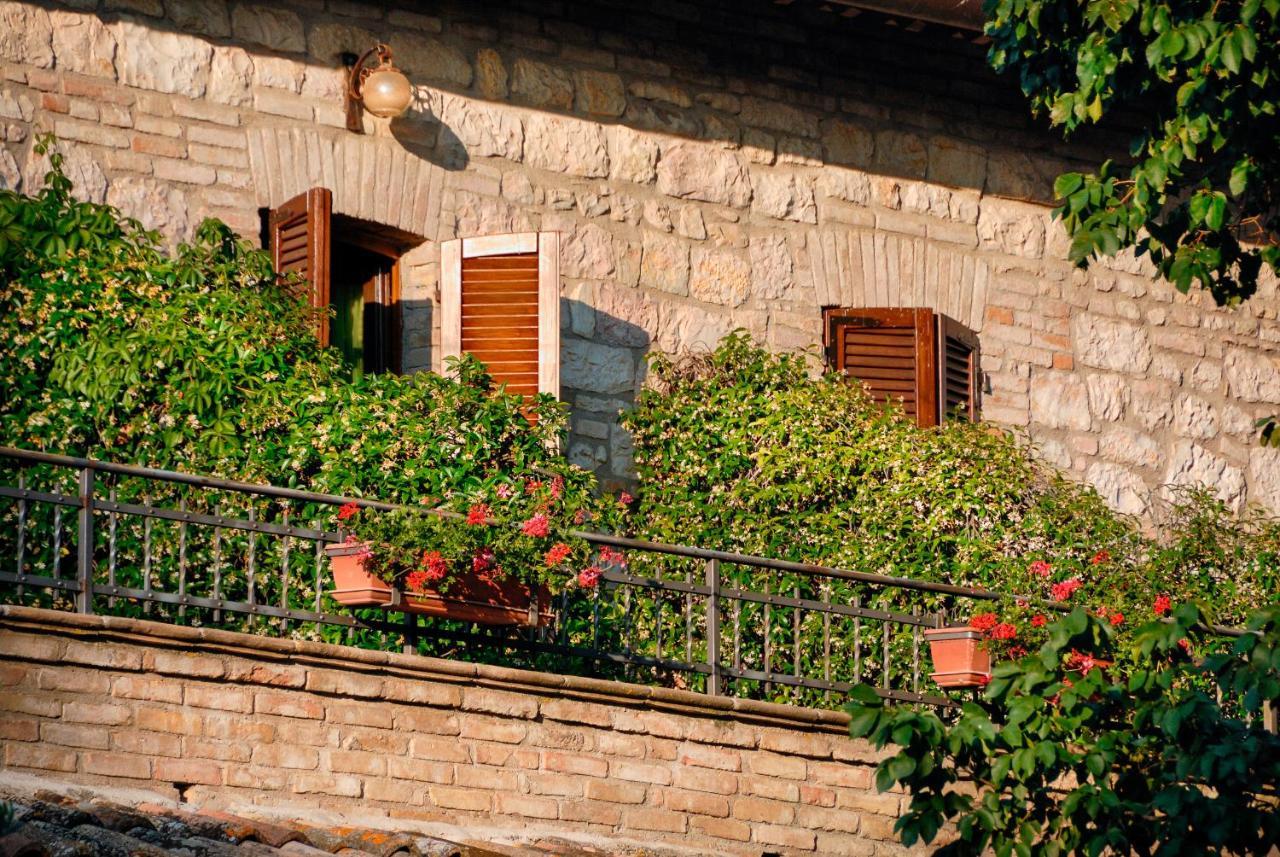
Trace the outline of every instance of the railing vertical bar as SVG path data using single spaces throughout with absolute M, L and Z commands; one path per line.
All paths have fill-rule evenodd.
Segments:
M 624 607 L 624 623 L 626 630 L 626 635 L 624 643 L 624 652 L 628 657 L 633 654 L 634 626 L 632 612 L 632 596 L 631 587 L 623 589 Z M 632 666 L 629 659 L 624 665 L 624 675 L 632 676 Z
M 222 528 L 215 526 L 213 532 L 213 597 L 216 601 L 220 601 L 222 597 Z M 221 609 L 214 609 L 213 614 L 213 621 L 219 624 L 222 620 L 222 613 Z M 216 517 L 221 517 L 221 505 L 214 507 L 214 513 Z
M 256 605 L 257 601 L 256 594 L 256 532 L 251 530 L 246 533 L 248 538 L 247 555 L 247 602 L 251 605 Z M 251 523 L 256 522 L 256 510 L 252 498 L 248 499 L 247 520 Z M 251 632 L 255 624 L 253 613 L 249 613 L 247 624 Z
M 741 615 L 742 603 L 740 598 L 732 598 L 733 635 L 734 645 L 734 666 L 735 670 L 741 670 L 743 665 L 742 661 L 741 642 Z M 740 581 L 735 580 L 735 588 L 740 588 Z
M 862 674 L 861 653 L 861 616 L 855 616 L 854 621 L 854 673 L 852 681 L 855 683 L 860 683 Z M 861 596 L 854 596 L 853 605 L 855 609 L 861 609 Z
M 143 606 L 143 614 L 150 614 L 153 602 L 148 598 L 152 593 L 153 584 L 152 551 L 152 529 L 153 521 L 152 517 L 145 517 L 143 524 L 144 541 L 143 546 L 143 588 L 148 597 Z M 144 496 L 143 503 L 149 504 L 149 500 Z
M 797 677 L 801 677 L 801 646 L 800 642 L 802 621 L 801 608 L 797 606 L 792 610 L 793 616 L 793 674 Z M 798 601 L 800 598 L 800 587 L 797 583 L 793 590 L 793 597 Z
M 185 600 L 187 592 L 187 546 L 188 522 L 184 518 L 179 525 L 179 567 L 178 592 L 181 600 Z M 186 508 L 186 498 L 182 497 L 179 502 L 179 509 L 185 516 Z M 186 616 L 186 605 L 180 603 L 178 613 L 181 618 Z
M 686 592 L 684 598 L 685 651 L 685 663 L 691 663 L 693 658 L 692 608 L 692 594 Z M 685 578 L 686 583 L 692 585 L 693 578 L 691 571 L 686 571 Z
M 600 609 L 601 591 L 604 584 L 598 584 L 594 589 L 592 596 L 592 648 L 598 652 L 600 647 Z
M 77 571 L 80 589 L 77 599 L 77 611 L 83 614 L 92 614 L 94 610 L 93 590 L 94 534 L 93 502 L 94 498 L 95 476 L 93 468 L 87 466 L 80 469 L 79 486 L 78 533 L 77 556 Z
M 722 693 L 720 666 L 720 609 L 719 604 L 720 582 L 720 564 L 718 559 L 706 560 L 705 573 L 705 583 L 709 591 L 707 603 L 707 662 L 710 669 L 707 680 L 707 694 L 718 695 Z
M 569 640 L 568 635 L 568 625 L 567 616 L 569 601 L 567 587 L 561 591 L 560 600 L 561 601 L 558 619 L 559 626 L 559 636 L 561 645 L 568 645 Z
M 291 538 L 287 533 L 281 536 L 282 545 L 281 568 L 281 602 L 280 606 L 284 609 L 289 609 L 289 599 Z M 286 501 L 282 515 L 282 522 L 286 529 L 289 525 L 289 508 Z M 288 618 L 281 621 L 281 630 L 287 632 L 289 625 Z
M 663 592 L 659 589 L 654 597 L 655 605 L 655 629 L 656 655 L 657 659 L 661 660 L 663 655 L 663 634 L 662 617 L 664 602 Z
M 16 550 L 16 573 L 20 579 L 24 575 L 25 555 L 25 536 L 27 512 L 27 502 L 25 497 L 20 497 L 18 502 Z M 18 473 L 18 487 L 20 491 L 25 491 L 26 487 L 25 472 L 20 465 Z M 20 582 L 17 589 L 19 603 L 24 602 L 25 588 Z
M 52 578 L 61 579 L 62 524 L 62 506 L 54 506 L 54 530 L 52 564 Z
M 772 671 L 772 633 L 771 616 L 772 608 L 767 597 L 772 592 L 771 581 L 766 580 L 764 587 L 764 593 L 766 597 L 763 607 L 763 671 L 767 677 Z M 766 693 L 771 693 L 774 684 L 766 679 L 765 686 Z
M 831 614 L 828 608 L 823 613 L 823 679 L 828 683 L 831 679 L 830 665 L 831 659 Z M 821 588 L 821 600 L 829 608 L 831 597 L 829 581 L 824 581 Z M 823 696 L 824 700 L 830 700 L 830 690 L 824 690 Z
M 402 650 L 403 654 L 417 654 L 418 642 L 418 619 L 416 614 L 406 611 L 404 614 L 404 640 Z
M 919 693 L 920 685 L 920 644 L 921 638 L 919 625 L 912 625 L 912 689 L 914 693 Z M 919 605 L 913 606 L 912 615 L 918 617 L 920 613 Z
M 117 525 L 118 513 L 113 510 L 108 515 L 109 530 L 108 543 L 108 585 L 114 589 L 117 583 Z M 113 484 L 109 494 L 109 500 L 114 504 L 117 500 L 117 487 Z M 117 600 L 113 595 L 108 600 L 108 606 L 114 608 Z
M 890 684 L 890 667 L 889 660 L 890 638 L 890 623 L 887 619 L 881 622 L 882 630 L 882 652 L 881 656 L 882 678 L 882 687 L 889 690 Z
M 323 559 L 323 542 L 317 539 L 314 544 L 314 567 L 315 571 L 314 580 L 314 606 L 315 612 L 321 612 L 322 604 L 324 566 Z M 317 522 L 312 525 L 312 529 L 321 530 L 320 524 Z

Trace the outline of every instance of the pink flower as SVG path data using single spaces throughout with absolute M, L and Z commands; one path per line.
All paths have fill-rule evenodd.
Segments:
M 1047 617 L 1042 614 L 1037 614 L 1030 619 L 1030 623 L 1032 627 L 1039 628 L 1044 627 L 1047 623 Z
M 574 524 L 581 525 L 591 518 L 591 516 L 587 509 L 581 508 L 574 513 Z
M 1051 588 L 1051 597 L 1057 601 L 1064 601 L 1070 598 L 1075 592 L 1081 588 L 1082 584 L 1078 578 L 1072 578 L 1065 581 L 1055 584 Z
M 492 566 L 494 559 L 494 554 L 492 550 L 488 548 L 484 548 L 473 555 L 472 562 L 473 572 L 480 573 L 486 571 Z
M 337 514 L 338 521 L 345 521 L 355 516 L 359 511 L 359 507 L 357 503 L 353 502 L 349 502 L 341 506 Z
M 1189 654 L 1191 653 L 1192 649 L 1190 641 L 1186 638 L 1182 638 L 1178 640 L 1178 644 L 1183 650 Z
M 1029 571 L 1034 575 L 1042 578 L 1046 578 L 1050 575 L 1052 567 L 1049 563 L 1043 560 L 1038 560 L 1030 564 Z
M 530 478 L 525 480 L 524 491 L 527 494 L 532 494 L 541 488 L 543 483 L 539 480 Z
M 999 623 L 990 630 L 989 636 L 994 639 L 1004 640 L 1013 639 L 1017 634 L 1017 630 L 1015 626 L 1009 623 Z
M 591 566 L 580 571 L 577 578 L 579 585 L 585 588 L 593 588 L 597 585 L 602 574 L 602 570 L 597 566 Z
M 1011 658 L 1021 658 L 1028 654 L 1028 650 L 1023 645 L 1014 645 L 1009 648 L 1008 653 Z
M 557 476 L 551 481 L 550 488 L 550 494 L 553 499 L 559 499 L 563 493 L 564 485 L 563 477 Z
M 503 483 L 496 488 L 495 492 L 498 497 L 505 500 L 513 496 L 514 492 L 510 485 Z
M 521 531 L 524 535 L 540 538 L 545 537 L 549 535 L 549 521 L 546 515 L 540 513 L 531 517 L 523 523 Z
M 431 581 L 438 581 L 444 578 L 448 571 L 448 563 L 439 552 L 434 550 L 421 554 L 420 565 L 425 579 Z
M 490 520 L 491 512 L 489 508 L 486 504 L 481 503 L 472 505 L 468 511 L 466 522 L 469 525 L 484 525 L 488 524 Z
M 564 543 L 556 543 L 545 555 L 545 565 L 549 568 L 554 568 L 558 566 L 572 554 L 572 548 Z
M 1169 596 L 1162 594 L 1156 597 L 1153 606 L 1154 613 L 1158 616 L 1163 616 L 1170 612 L 1172 605 Z
M 989 631 L 997 625 L 998 621 L 995 613 L 985 613 L 974 615 L 970 620 L 970 626 L 979 631 Z
M 618 497 L 618 503 L 625 508 L 630 506 L 634 501 L 634 496 L 624 490 Z
M 602 546 L 599 552 L 599 559 L 601 563 L 616 565 L 621 567 L 625 567 L 627 563 L 624 555 L 619 551 L 608 546 Z

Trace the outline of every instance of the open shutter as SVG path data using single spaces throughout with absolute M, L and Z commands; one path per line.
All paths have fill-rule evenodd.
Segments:
M 328 308 L 330 301 L 330 255 L 332 198 L 329 189 L 316 187 L 294 197 L 269 212 L 268 223 L 269 244 L 274 268 L 280 274 L 297 271 L 309 283 L 310 304 L 317 309 Z M 321 314 L 318 324 L 318 336 L 322 345 L 329 345 L 329 332 L 327 318 Z
M 939 351 L 938 369 L 939 375 L 939 398 L 942 408 L 939 421 L 958 419 L 975 420 L 979 412 L 979 355 L 978 338 L 972 331 L 945 315 L 937 314 L 937 340 Z
M 559 397 L 559 233 L 544 232 L 459 239 L 443 243 L 441 261 L 441 351 L 444 358 L 470 353 L 485 363 L 496 383 L 506 385 L 509 392 L 526 395 L 543 392 Z
M 827 310 L 829 344 L 834 368 L 862 381 L 875 400 L 900 402 L 905 412 L 921 425 L 937 425 L 937 395 L 934 354 L 934 327 L 932 313 L 927 309 L 886 309 Z

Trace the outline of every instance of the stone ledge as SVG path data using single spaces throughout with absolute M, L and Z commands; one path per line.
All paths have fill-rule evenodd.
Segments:
M 143 642 L 149 645 L 183 648 L 187 653 L 238 654 L 298 665 L 506 690 L 520 690 L 542 695 L 757 725 L 814 730 L 847 736 L 849 717 L 843 713 L 728 697 L 713 697 L 688 691 L 631 684 L 615 681 L 554 674 L 295 640 L 286 640 L 207 628 L 195 628 L 121 617 L 89 615 L 10 605 L 0 605 L 0 629 L 79 637 L 91 636 L 105 642 Z M 60 661 L 60 649 L 51 648 L 47 660 Z

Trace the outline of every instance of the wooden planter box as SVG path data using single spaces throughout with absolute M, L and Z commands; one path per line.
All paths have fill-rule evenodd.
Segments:
M 935 671 L 930 676 L 939 687 L 951 689 L 980 687 L 989 680 L 991 671 L 991 658 L 985 643 L 985 633 L 969 626 L 955 626 L 923 631 L 928 642 Z
M 550 591 L 543 587 L 539 587 L 536 610 L 533 605 L 530 588 L 514 579 L 491 580 L 470 574 L 453 581 L 447 593 L 428 591 L 421 594 L 402 592 L 390 586 L 366 569 L 359 555 L 365 548 L 362 543 L 343 543 L 326 546 L 336 587 L 329 593 L 338 603 L 351 608 L 382 608 L 490 625 L 536 626 L 549 624 L 552 619 Z

